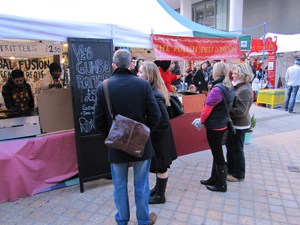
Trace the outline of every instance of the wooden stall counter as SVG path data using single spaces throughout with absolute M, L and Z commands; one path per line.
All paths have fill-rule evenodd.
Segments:
M 0 119 L 0 140 L 5 140 L 23 137 L 34 136 L 40 134 L 41 132 L 40 124 L 38 115 L 34 115 L 32 116 L 25 116 L 21 117 L 11 118 Z
M 184 113 L 191 113 L 198 112 L 202 112 L 202 110 L 203 110 L 206 97 L 206 95 L 204 94 L 195 94 L 193 95 L 182 95 L 182 102 L 184 109 Z
M 209 147 L 206 136 L 206 131 L 204 127 L 199 131 L 191 124 L 195 118 L 199 118 L 204 107 L 206 96 L 205 94 L 198 94 L 194 95 L 183 95 L 181 96 L 184 109 L 184 114 L 171 120 L 171 124 L 176 147 L 178 156 L 189 154 L 209 149 Z

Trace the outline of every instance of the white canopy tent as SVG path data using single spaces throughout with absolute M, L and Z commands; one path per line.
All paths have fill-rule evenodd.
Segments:
M 274 38 L 277 37 L 277 71 L 278 77 L 277 82 L 280 76 L 284 88 L 286 85 L 285 80 L 285 76 L 287 68 L 292 65 L 293 65 L 296 57 L 300 57 L 300 34 L 287 35 L 272 33 L 267 33 L 266 37 L 270 37 Z M 298 92 L 296 100 L 298 102 L 300 102 L 300 92 Z
M 281 34 L 271 33 L 267 33 L 265 38 L 269 37 L 273 38 L 277 37 L 277 53 L 291 52 L 295 52 L 300 51 L 300 34 L 287 35 Z
M 231 33 L 217 30 L 195 23 L 185 18 L 166 5 L 163 0 L 111 0 L 107 1 L 89 0 L 53 0 L 44 7 L 39 7 L 43 2 L 36 0 L 14 0 L 13 4 L 8 2 L 1 5 L 0 10 L 0 39 L 27 39 L 57 41 L 66 41 L 66 37 L 97 38 L 112 38 L 115 46 L 150 48 L 152 47 L 150 39 L 150 34 L 162 34 L 184 36 L 225 37 L 234 37 L 237 35 Z

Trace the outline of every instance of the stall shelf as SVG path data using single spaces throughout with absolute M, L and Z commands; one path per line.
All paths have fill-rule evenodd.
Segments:
M 0 140 L 4 140 L 22 137 L 34 136 L 40 134 L 41 130 L 39 120 L 39 116 L 35 115 L 36 116 L 27 116 L 14 118 L 10 118 L 0 119 Z

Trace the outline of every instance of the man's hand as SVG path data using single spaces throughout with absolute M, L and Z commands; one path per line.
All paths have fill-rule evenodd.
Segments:
M 55 87 L 58 88 L 62 88 L 62 84 L 61 83 L 57 83 L 56 85 L 55 83 Z

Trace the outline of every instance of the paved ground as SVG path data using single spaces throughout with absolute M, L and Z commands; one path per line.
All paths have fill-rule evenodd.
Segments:
M 296 113 L 289 114 L 281 109 L 270 109 L 262 107 L 253 106 L 252 111 L 257 119 L 257 124 L 251 144 L 245 146 L 246 166 L 246 179 L 239 183 L 228 183 L 228 191 L 224 193 L 211 192 L 199 183 L 200 179 L 206 178 L 210 175 L 212 158 L 209 150 L 202 152 L 183 156 L 176 160 L 172 166 L 167 191 L 167 202 L 162 205 L 151 205 L 150 209 L 158 214 L 157 225 L 212 225 L 216 224 L 229 225 L 237 224 L 258 225 L 300 224 L 300 103 L 296 104 Z M 0 203 L 0 224 L 42 224 L 70 224 L 74 225 L 91 224 L 110 225 L 115 224 L 114 219 L 115 209 L 113 199 L 113 186 L 110 180 L 101 180 L 85 183 L 85 193 L 80 193 L 78 185 L 28 197 L 14 202 Z M 131 174 L 129 184 L 132 219 L 130 225 L 136 225 L 132 180 Z M 150 175 L 151 186 L 153 186 L 155 179 L 154 175 Z

